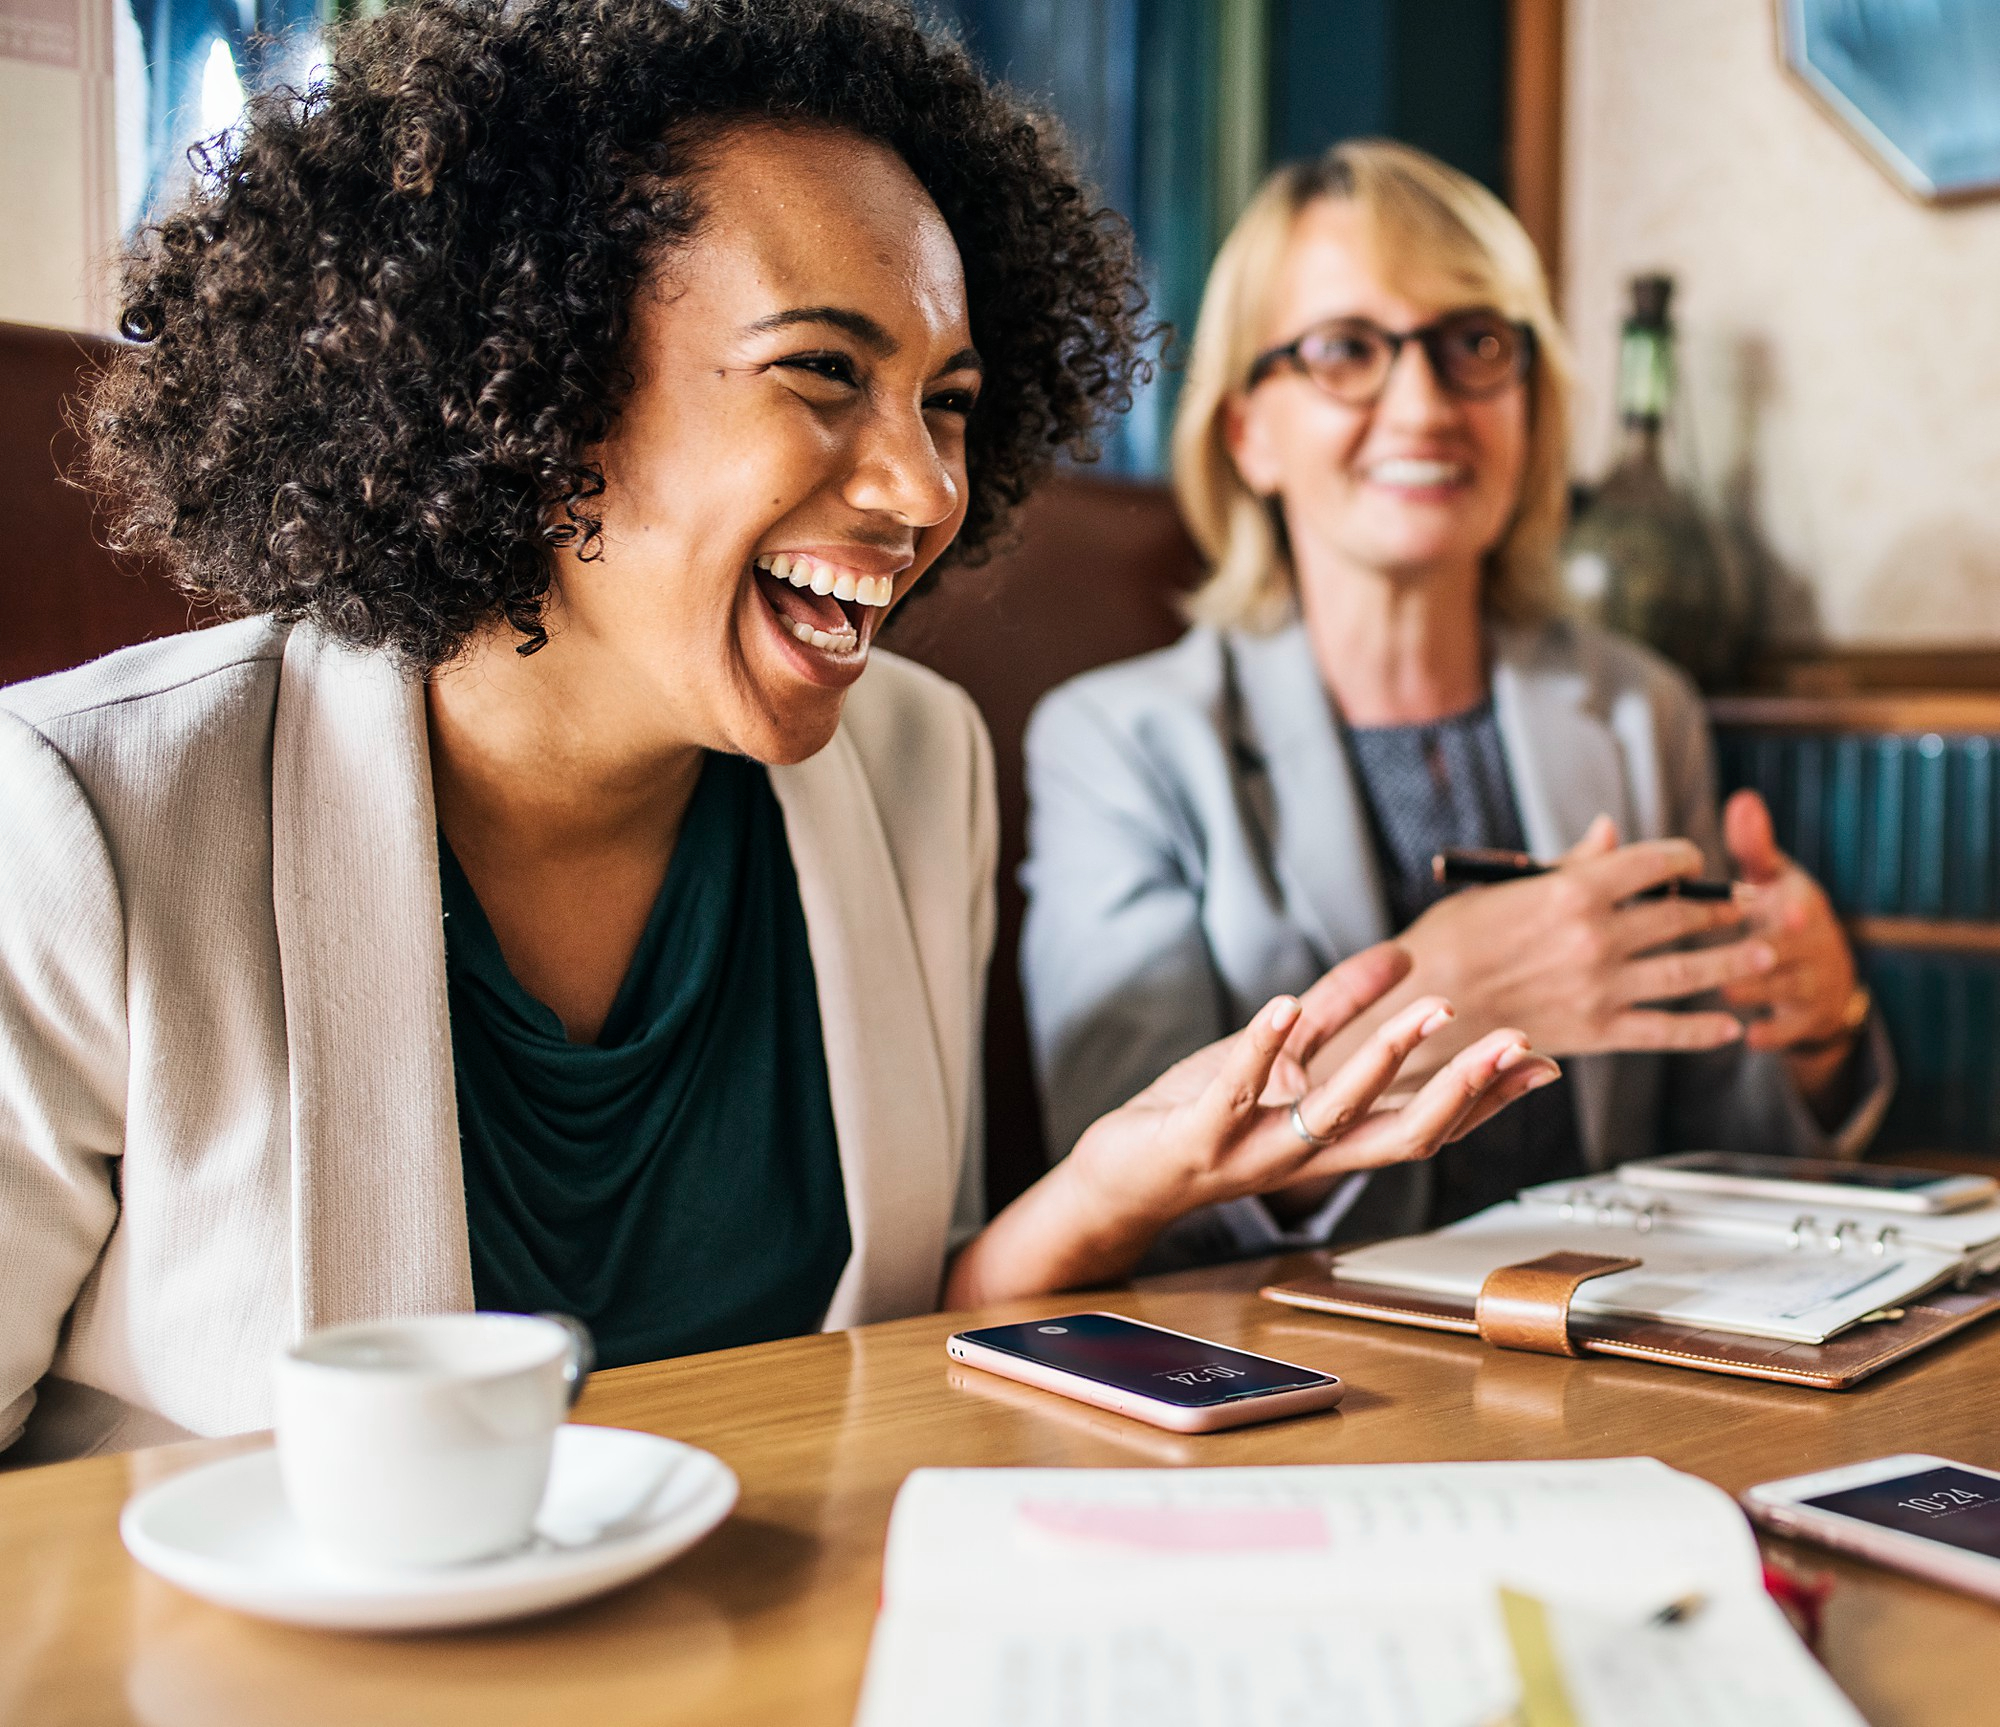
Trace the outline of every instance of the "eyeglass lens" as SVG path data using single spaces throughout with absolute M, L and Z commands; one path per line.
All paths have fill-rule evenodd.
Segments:
M 1309 333 L 1298 345 L 1299 362 L 1314 382 L 1337 398 L 1357 404 L 1371 401 L 1382 392 L 1403 341 L 1418 340 L 1440 385 L 1454 394 L 1475 398 L 1494 394 L 1522 375 L 1527 347 L 1518 328 L 1495 313 L 1475 311 L 1447 317 L 1401 339 L 1365 320 L 1340 320 Z

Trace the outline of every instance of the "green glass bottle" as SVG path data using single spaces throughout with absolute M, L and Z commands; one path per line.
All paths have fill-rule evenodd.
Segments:
M 1661 458 L 1662 438 L 1672 409 L 1675 385 L 1674 334 L 1668 311 L 1674 282 L 1665 275 L 1647 275 L 1632 281 L 1632 307 L 1621 334 L 1617 396 L 1624 437 L 1619 461 L 1578 512 L 1563 553 L 1571 598 L 1607 627 L 1638 638 L 1681 665 L 1705 688 L 1721 687 L 1739 671 L 1746 623 L 1718 534 L 1695 498 L 1668 478 Z

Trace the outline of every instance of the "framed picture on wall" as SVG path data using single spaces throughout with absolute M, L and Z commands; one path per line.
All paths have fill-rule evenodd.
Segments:
M 1923 203 L 1940 204 L 2000 195 L 2000 5 L 1987 0 L 1786 0 L 1777 0 L 1779 50 L 1787 68 L 1821 107 L 1904 192 Z

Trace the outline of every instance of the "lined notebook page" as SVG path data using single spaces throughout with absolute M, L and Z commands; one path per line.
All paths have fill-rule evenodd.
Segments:
M 1500 1583 L 1543 1599 L 1580 1708 L 1589 1727 L 1702 1721 L 1728 1727 L 1854 1727 L 1858 1721 L 1762 1593 L 1755 1544 L 1740 1513 L 1720 1491 L 1646 1458 L 1603 1462 L 1154 1471 L 918 1471 L 905 1483 L 892 1520 L 878 1623 L 859 1727 L 906 1727 L 948 1721 L 1013 1727 L 1469 1727 L 1512 1708 L 1520 1685 L 1497 1602 Z M 1656 1607 L 1695 1590 L 1712 1605 L 1672 1633 L 1644 1624 Z M 1667 1712 L 1633 1713 L 1618 1698 L 1642 1672 Z

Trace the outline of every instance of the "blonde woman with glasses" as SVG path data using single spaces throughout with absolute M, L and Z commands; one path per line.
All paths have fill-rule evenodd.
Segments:
M 1565 505 L 1569 381 L 1563 343 L 1534 246 L 1500 202 L 1464 176 L 1412 148 L 1362 140 L 1273 175 L 1228 237 L 1206 291 L 1173 441 L 1175 489 L 1212 573 L 1190 603 L 1195 626 L 1174 648 L 1079 678 L 1046 698 L 1027 734 L 1031 813 L 1024 979 L 1051 1143 L 1058 1151 L 1177 1058 L 1240 1026 L 1276 991 L 1304 994 L 1300 1048 L 1319 1032 L 1316 978 L 1390 936 L 1410 961 L 1399 982 L 1319 1050 L 1309 1072 L 1417 995 L 1448 996 L 1459 1017 L 1416 1058 L 1415 1070 L 1502 1022 L 1565 1062 L 1566 1075 L 1423 1162 L 1242 1199 L 1186 1217 L 1155 1246 L 1154 1265 L 1435 1227 L 1539 1182 L 1674 1148 L 1858 1156 L 1888 1103 L 1891 1058 L 1826 895 L 1778 849 L 1762 802 L 1739 792 L 1719 818 L 1704 714 L 1687 680 L 1644 648 L 1560 616 L 1554 561 Z M 1432 856 L 1447 846 L 1503 847 L 1561 861 L 1549 874 L 1453 893 L 1433 881 Z M 1661 894 L 1678 879 L 1731 872 L 1741 885 L 1721 903 Z

